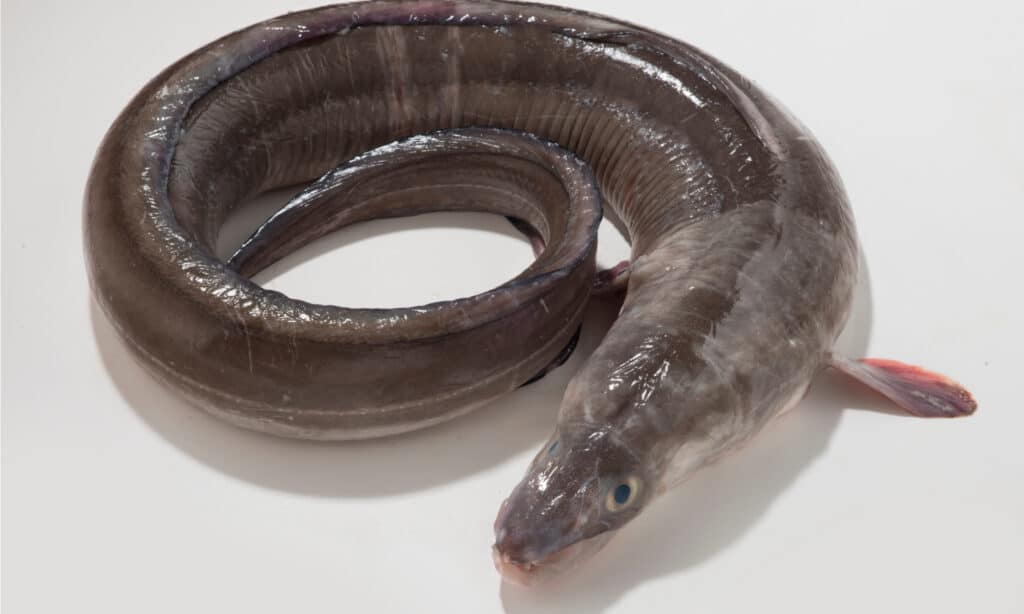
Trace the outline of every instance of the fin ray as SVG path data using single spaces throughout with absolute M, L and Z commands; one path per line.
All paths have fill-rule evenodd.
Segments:
M 920 367 L 891 360 L 879 359 L 869 359 L 851 360 L 841 356 L 833 355 L 830 361 L 830 366 L 884 395 L 910 414 L 921 417 L 956 417 L 970 415 L 977 409 L 977 403 L 969 392 L 955 381 L 943 375 L 928 371 Z

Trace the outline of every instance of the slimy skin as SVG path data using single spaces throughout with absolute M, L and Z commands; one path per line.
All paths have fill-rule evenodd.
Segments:
M 850 308 L 858 255 L 852 217 L 838 175 L 808 131 L 756 86 L 714 58 L 686 44 L 617 20 L 556 7 L 498 2 L 385 1 L 331 6 L 283 16 L 231 34 L 183 58 L 149 83 L 117 118 L 98 151 L 86 193 L 84 228 L 94 298 L 149 371 L 203 408 L 236 424 L 285 436 L 319 439 L 354 439 L 400 433 L 443 421 L 520 386 L 555 360 L 577 330 L 594 278 L 594 236 L 601 206 L 624 229 L 632 248 L 627 294 L 619 319 L 568 387 L 551 437 L 498 514 L 494 561 L 507 578 L 522 582 L 570 565 L 602 544 L 658 494 L 749 438 L 801 396 L 830 355 Z M 406 309 L 357 309 L 311 304 L 261 288 L 246 277 L 329 230 L 374 217 L 470 207 L 522 220 L 542 239 L 539 260 L 514 280 L 480 296 Z M 227 264 L 212 255 L 219 229 L 232 209 L 252 194 L 322 178 L 260 229 Z M 970 413 L 974 407 L 964 399 L 943 416 Z

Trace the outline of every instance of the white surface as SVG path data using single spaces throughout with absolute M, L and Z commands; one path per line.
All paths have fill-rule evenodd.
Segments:
M 489 558 L 492 517 L 550 427 L 565 381 L 608 322 L 607 309 L 590 314 L 588 340 L 568 368 L 466 419 L 414 436 L 356 445 L 318 445 L 278 440 L 237 430 L 189 408 L 152 382 L 132 362 L 88 301 L 80 235 L 80 201 L 91 157 L 110 121 L 140 86 L 172 60 L 230 30 L 313 2 L 5 2 L 3 6 L 3 604 L 5 612 L 377 611 L 740 612 L 1021 612 L 1024 539 L 1024 412 L 1021 407 L 1021 231 L 1023 198 L 1021 2 L 919 3 L 743 2 L 572 2 L 660 29 L 700 45 L 766 86 L 818 135 L 840 168 L 854 204 L 871 280 L 861 291 L 848 345 L 947 372 L 971 387 L 981 404 L 977 416 L 957 421 L 927 421 L 850 408 L 877 406 L 875 397 L 831 378 L 818 383 L 805 402 L 751 445 L 660 500 L 583 569 L 553 586 L 533 592 L 501 586 Z M 492 217 L 436 217 L 357 228 L 305 254 L 346 246 L 308 263 L 298 258 L 278 269 L 277 286 L 297 295 L 353 304 L 404 304 L 474 292 L 504 280 L 530 261 L 529 248 Z M 605 240 L 601 260 L 615 263 L 614 245 Z M 372 258 L 388 273 L 371 276 L 365 263 Z

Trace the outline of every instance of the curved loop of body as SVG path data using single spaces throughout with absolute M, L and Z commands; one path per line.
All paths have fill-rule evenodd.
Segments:
M 960 415 L 973 411 L 973 400 L 951 382 L 894 363 L 834 361 L 830 350 L 848 316 L 858 252 L 852 219 L 839 176 L 808 131 L 749 80 L 692 46 L 614 19 L 545 5 L 434 0 L 364 2 L 290 14 L 235 32 L 181 59 L 144 87 L 113 124 L 98 151 L 85 197 L 86 250 L 94 296 L 119 333 L 152 372 L 209 411 L 242 426 L 293 437 L 343 439 L 379 436 L 420 428 L 450 418 L 529 381 L 563 353 L 577 329 L 594 280 L 595 230 L 603 207 L 627 234 L 632 249 L 625 302 L 618 320 L 567 388 L 554 433 L 498 516 L 496 561 L 506 576 L 519 580 L 578 558 L 636 515 L 653 496 L 745 440 L 799 399 L 820 367 L 832 363 L 921 415 Z M 476 209 L 507 215 L 531 233 L 540 252 L 536 262 L 515 279 L 479 296 L 405 309 L 358 309 L 312 304 L 261 288 L 246 277 L 315 237 L 360 220 L 442 209 Z M 219 229 L 233 208 L 252 194 L 321 178 L 266 223 L 226 264 L 212 255 Z M 625 279 L 618 267 L 603 283 Z

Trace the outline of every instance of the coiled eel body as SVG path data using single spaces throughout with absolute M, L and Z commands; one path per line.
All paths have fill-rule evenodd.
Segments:
M 748 438 L 802 395 L 815 373 L 826 363 L 849 310 L 858 258 L 852 218 L 838 176 L 809 132 L 753 84 L 712 57 L 686 44 L 616 20 L 556 7 L 498 2 L 398 2 L 337 5 L 283 16 L 229 35 L 181 59 L 149 83 L 117 118 L 98 151 L 87 189 L 84 228 L 93 295 L 129 346 L 155 375 L 210 412 L 245 427 L 302 438 L 347 439 L 393 434 L 437 423 L 521 385 L 556 359 L 578 328 L 594 275 L 594 238 L 601 205 L 624 229 L 633 248 L 627 293 L 620 317 L 568 387 L 554 433 L 498 516 L 495 563 L 511 579 L 526 580 L 593 549 L 640 511 L 652 497 Z M 519 219 L 544 247 L 535 263 L 514 280 L 480 296 L 406 309 L 355 309 L 311 304 L 261 288 L 246 277 L 324 232 L 360 220 L 444 209 L 480 209 Z M 227 264 L 212 255 L 219 229 L 235 205 L 258 192 L 322 178 L 260 229 Z M 968 413 L 974 406 L 943 380 L 934 395 L 934 416 Z M 852 372 L 878 366 L 846 362 Z

